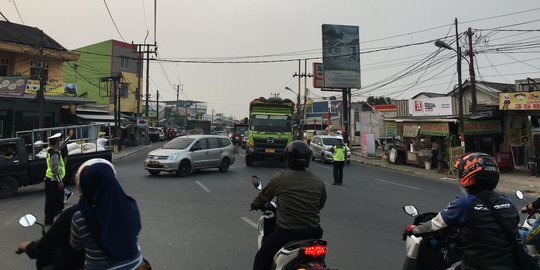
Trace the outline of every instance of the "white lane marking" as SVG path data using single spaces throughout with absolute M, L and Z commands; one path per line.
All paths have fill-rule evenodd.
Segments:
M 373 179 L 380 182 L 381 182 L 395 185 L 404 187 L 413 189 L 417 190 L 421 190 L 421 188 L 405 185 L 393 182 L 380 179 Z
M 257 229 L 258 225 L 257 227 L 257 224 L 256 224 L 246 217 L 240 217 L 243 221 L 255 228 Z
M 209 192 L 211 191 L 206 187 L 199 181 L 196 181 L 196 182 L 204 191 Z
M 326 166 L 325 166 L 318 164 L 312 164 L 315 166 L 331 170 L 334 168 Z

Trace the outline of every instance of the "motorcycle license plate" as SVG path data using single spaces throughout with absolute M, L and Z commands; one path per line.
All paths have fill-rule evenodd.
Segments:
M 265 152 L 270 153 L 275 153 L 275 149 L 265 149 Z

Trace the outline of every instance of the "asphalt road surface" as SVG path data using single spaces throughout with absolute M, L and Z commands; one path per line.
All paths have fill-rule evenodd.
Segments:
M 144 255 L 152 264 L 154 269 L 251 269 L 253 258 L 256 252 L 256 224 L 261 212 L 249 211 L 251 201 L 259 192 L 251 185 L 251 176 L 256 175 L 267 182 L 271 175 L 285 166 L 276 162 L 256 162 L 253 167 L 246 167 L 243 156 L 239 155 L 228 173 L 219 173 L 216 169 L 198 171 L 187 177 L 182 178 L 167 174 L 151 176 L 144 170 L 142 162 L 149 149 L 115 161 L 120 183 L 128 194 L 137 200 L 141 213 L 143 227 L 138 239 Z M 314 161 L 309 168 L 327 182 L 328 201 L 321 214 L 324 239 L 328 241 L 327 265 L 340 269 L 400 269 L 405 255 L 404 246 L 401 236 L 404 227 L 412 222 L 412 218 L 406 215 L 400 207 L 413 203 L 421 212 L 439 211 L 460 192 L 455 184 L 421 178 L 383 169 L 354 164 L 345 167 L 343 186 L 332 186 L 332 165 Z M 25 255 L 13 254 L 19 242 L 39 238 L 40 230 L 37 226 L 26 228 L 19 227 L 18 219 L 26 213 L 33 213 L 42 222 L 44 198 L 43 185 L 22 188 L 17 196 L 0 200 L 0 258 L 4 263 L 0 269 L 33 269 L 34 262 Z M 77 203 L 75 195 L 69 203 Z

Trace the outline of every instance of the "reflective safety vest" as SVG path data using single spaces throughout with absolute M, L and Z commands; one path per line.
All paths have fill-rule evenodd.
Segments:
M 47 150 L 46 166 L 47 164 L 46 176 L 47 178 L 52 179 L 53 179 L 54 175 L 51 168 L 51 158 L 49 153 Z M 65 175 L 65 168 L 63 159 L 61 156 L 60 152 L 57 153 L 59 158 L 58 170 L 60 174 L 60 175 L 63 179 Z
M 333 156 L 333 160 L 336 161 L 345 161 L 345 158 L 346 148 L 344 145 L 339 147 L 335 146 L 333 148 L 334 152 Z

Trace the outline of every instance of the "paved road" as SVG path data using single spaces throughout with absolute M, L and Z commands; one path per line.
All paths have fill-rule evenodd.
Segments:
M 249 211 L 249 205 L 258 192 L 251 186 L 250 175 L 257 175 L 265 181 L 277 170 L 275 163 L 269 162 L 258 163 L 253 167 L 246 167 L 242 156 L 238 155 L 237 160 L 228 173 L 220 173 L 216 170 L 201 171 L 184 178 L 168 175 L 150 176 L 143 170 L 142 161 L 149 149 L 115 161 L 121 184 L 127 192 L 137 200 L 141 212 L 143 227 L 139 240 L 144 256 L 151 261 L 155 269 L 250 269 L 256 249 L 256 230 L 254 226 L 260 213 Z M 331 166 L 314 161 L 310 168 L 327 182 L 328 202 L 321 215 L 324 237 L 329 242 L 328 265 L 344 269 L 400 269 L 404 253 L 404 244 L 401 240 L 402 228 L 413 220 L 400 210 L 404 204 L 414 204 L 422 211 L 440 210 L 459 192 L 456 185 L 398 173 L 381 168 L 376 168 L 355 164 L 345 167 L 344 186 L 331 186 Z M 16 197 L 0 200 L 1 232 L 0 258 L 4 263 L 3 269 L 32 269 L 32 262 L 25 256 L 16 256 L 13 252 L 19 241 L 38 238 L 39 228 L 21 228 L 17 223 L 18 218 L 27 212 L 33 212 L 39 220 L 43 220 L 43 188 L 38 186 L 24 188 Z

